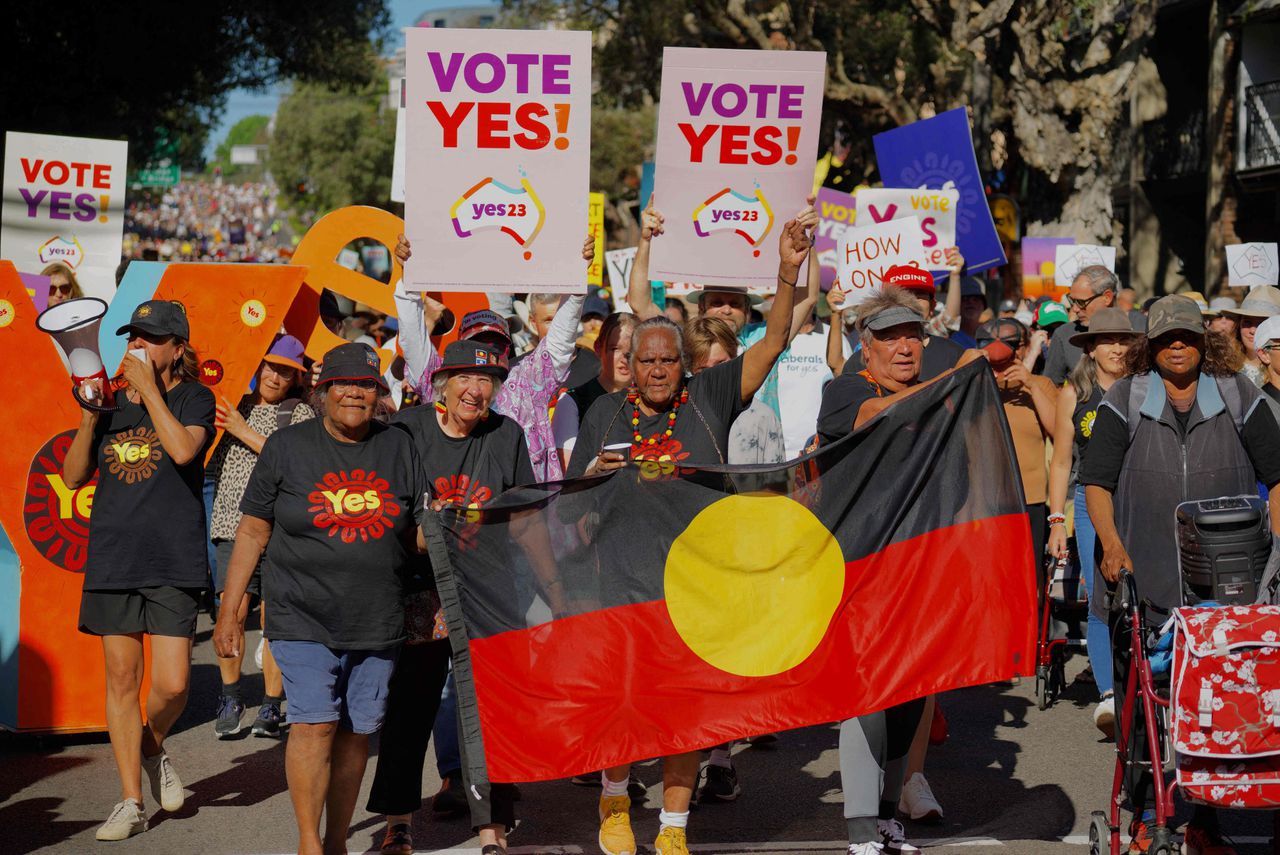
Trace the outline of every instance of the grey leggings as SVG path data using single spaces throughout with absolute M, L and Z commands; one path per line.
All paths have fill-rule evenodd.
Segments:
M 921 698 L 903 704 L 842 722 L 839 735 L 839 756 L 844 802 L 844 812 L 851 844 L 878 841 L 877 818 L 893 818 L 904 782 L 907 755 L 923 710 L 925 699 Z

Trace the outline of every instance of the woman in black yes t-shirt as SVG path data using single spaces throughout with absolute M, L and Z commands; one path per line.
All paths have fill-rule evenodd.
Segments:
M 270 604 L 263 628 L 283 677 L 291 729 L 287 747 L 288 782 L 298 826 L 299 851 L 321 851 L 320 818 L 327 805 L 326 824 L 345 840 L 366 764 L 368 736 L 381 726 L 385 713 L 388 685 L 404 631 L 401 576 L 408 570 L 410 555 L 426 548 L 419 529 L 426 485 L 411 439 L 402 432 L 373 420 L 379 394 L 386 391 L 375 352 L 361 343 L 342 344 L 325 355 L 315 397 L 320 418 L 282 428 L 267 438 L 240 505 L 241 513 L 213 642 L 219 658 L 236 658 L 242 639 L 236 613 L 264 549 L 263 596 Z
M 425 472 L 434 511 L 449 506 L 482 507 L 511 487 L 532 484 L 535 480 L 523 431 L 516 422 L 490 410 L 509 371 L 504 353 L 472 338 L 450 344 L 431 379 L 436 405 L 407 408 L 396 416 L 393 423 L 411 437 Z M 442 633 L 425 632 L 407 642 L 396 665 L 373 785 L 366 809 L 388 817 L 382 852 L 412 852 L 412 813 L 420 807 L 422 770 L 432 726 L 448 671 L 449 643 Z M 535 515 L 511 521 L 511 537 L 522 547 L 536 576 L 538 587 L 554 614 L 564 612 L 564 585 L 558 577 L 545 527 Z M 506 847 L 506 833 L 514 826 L 513 793 L 509 784 L 493 784 L 477 798 L 464 774 L 464 787 L 482 846 Z M 441 625 L 441 620 L 431 620 L 439 603 L 429 567 L 423 569 L 420 590 L 406 602 L 406 621 L 411 627 Z
M 64 463 L 63 478 L 72 490 L 99 476 L 91 518 L 79 630 L 101 636 L 106 666 L 107 723 L 124 794 L 96 835 L 99 840 L 121 840 L 148 828 L 141 787 L 141 771 L 147 771 L 153 796 L 169 812 L 183 806 L 183 787 L 163 749 L 164 738 L 186 705 L 190 657 L 199 596 L 207 577 L 207 536 L 202 494 L 204 456 L 213 435 L 214 395 L 197 381 L 198 359 L 188 343 L 189 325 L 181 303 L 154 299 L 137 306 L 129 323 L 116 332 L 130 336 L 122 373 L 128 387 L 116 395 L 118 410 L 102 413 L 85 409 Z M 145 724 L 139 713 L 144 633 L 151 635 L 151 679 Z

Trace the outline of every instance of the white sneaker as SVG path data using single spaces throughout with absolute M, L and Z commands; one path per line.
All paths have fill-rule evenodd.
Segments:
M 896 819 L 877 819 L 877 829 L 881 836 L 884 852 L 888 855 L 903 855 L 903 853 L 918 853 L 919 849 L 906 842 L 904 826 Z
M 860 844 L 850 844 L 847 850 L 847 855 L 880 855 L 885 852 L 884 846 L 878 842 L 873 841 Z
M 1108 738 L 1114 738 L 1116 725 L 1115 702 L 1113 695 L 1107 695 L 1097 704 L 1093 713 L 1093 721 L 1096 727 Z
M 142 757 L 142 766 L 150 781 L 153 796 L 164 810 L 174 812 L 182 808 L 185 800 L 183 786 L 167 754 L 163 753 L 152 758 Z
M 97 829 L 96 839 L 100 841 L 116 841 L 123 840 L 148 830 L 148 823 L 142 805 L 132 799 L 125 799 L 116 805 L 104 824 Z
M 917 772 L 904 784 L 899 804 L 899 810 L 913 821 L 937 821 L 943 818 L 943 810 L 933 794 L 925 778 L 922 773 Z

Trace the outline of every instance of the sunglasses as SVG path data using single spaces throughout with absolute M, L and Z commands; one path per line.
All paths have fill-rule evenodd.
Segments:
M 52 297 L 55 293 L 69 296 L 72 292 L 72 286 L 69 282 L 64 284 L 58 285 L 50 284 L 49 289 L 49 293 Z

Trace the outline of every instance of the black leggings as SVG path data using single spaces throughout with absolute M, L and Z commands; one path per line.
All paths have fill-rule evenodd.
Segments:
M 390 684 L 387 709 L 381 734 L 377 766 L 367 807 L 370 812 L 388 815 L 404 815 L 419 810 L 422 802 L 421 786 L 425 758 L 443 687 L 447 678 L 451 651 L 450 642 L 446 639 L 402 646 Z

